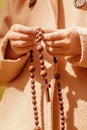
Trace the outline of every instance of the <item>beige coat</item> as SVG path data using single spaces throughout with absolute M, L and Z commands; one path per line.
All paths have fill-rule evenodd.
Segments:
M 9 60 L 4 59 L 5 50 L 7 43 L 4 43 L 3 38 L 9 29 L 12 24 L 22 24 L 30 27 L 33 26 L 37 26 L 55 28 L 76 28 L 80 35 L 81 41 L 81 47 L 82 49 L 81 54 L 80 61 L 78 61 L 78 56 L 72 57 L 68 60 L 62 57 L 58 59 L 58 71 L 61 75 L 61 80 L 60 80 L 62 88 L 64 105 L 64 109 L 66 126 L 66 130 L 87 130 L 87 2 L 84 7 L 80 8 L 76 8 L 73 4 L 73 0 L 38 0 L 33 8 L 28 7 L 29 0 L 5 0 L 6 7 L 3 13 L 2 20 L 0 24 L 0 35 L 1 39 L 0 48 L 0 84 L 7 86 L 7 88 L 4 93 L 2 99 L 0 103 L 0 130 L 34 130 L 34 119 L 33 114 L 31 93 L 30 84 L 30 76 L 29 69 L 30 63 L 28 59 L 29 54 L 26 55 L 15 60 Z M 44 90 L 43 82 L 40 76 L 40 65 L 38 57 L 38 54 L 36 50 L 34 50 L 34 64 L 36 69 L 35 74 L 36 87 L 39 118 L 41 130 L 59 130 L 59 111 L 57 91 L 54 86 L 53 77 L 54 70 L 53 72 L 53 66 L 52 57 L 44 50 L 43 54 L 44 54 L 45 63 L 47 68 L 48 74 L 48 79 L 52 86 L 50 90 L 51 102 L 47 104 L 46 100 Z

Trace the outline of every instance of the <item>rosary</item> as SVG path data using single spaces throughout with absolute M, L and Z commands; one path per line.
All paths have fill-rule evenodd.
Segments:
M 37 29 L 36 34 L 37 44 L 37 48 L 36 48 L 38 52 L 40 61 L 40 66 L 41 70 L 40 75 L 43 79 L 45 84 L 45 93 L 47 102 L 50 102 L 50 100 L 49 87 L 51 87 L 50 83 L 48 81 L 47 77 L 47 73 L 44 62 L 44 58 L 42 52 L 44 48 L 43 47 L 41 44 L 42 39 L 42 35 L 43 33 L 41 29 Z M 34 119 L 35 125 L 34 130 L 41 130 L 41 127 L 39 125 L 39 120 L 38 111 L 37 104 L 36 93 L 35 86 L 35 82 L 34 78 L 35 76 L 34 71 L 35 73 L 35 68 L 32 64 L 29 68 L 31 81 L 31 86 L 32 100 L 34 115 Z M 55 87 L 57 87 L 58 93 L 59 104 L 60 118 L 60 130 L 65 130 L 65 126 L 64 113 L 64 107 L 62 94 L 61 87 L 59 80 L 60 78 L 60 74 L 58 72 L 54 72 L 54 76 L 56 83 Z M 33 63 L 33 50 L 30 50 L 30 62 Z M 57 60 L 56 57 L 53 57 L 54 68 L 56 68 L 57 64 Z

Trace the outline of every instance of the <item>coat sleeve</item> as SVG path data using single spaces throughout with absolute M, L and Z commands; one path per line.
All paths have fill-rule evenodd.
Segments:
M 81 44 L 81 54 L 82 55 L 78 56 L 79 55 L 67 58 L 67 61 L 71 63 L 76 66 L 87 68 L 87 28 L 81 27 L 74 27 L 77 31 L 79 33 Z M 79 59 L 80 59 L 80 60 L 79 61 Z
M 28 55 L 30 54 L 27 54 L 15 60 L 6 59 L 4 58 L 6 46 L 7 46 L 7 42 L 4 42 L 4 38 L 6 34 L 9 30 L 12 24 L 12 15 L 13 17 L 12 12 L 14 7 L 13 4 L 14 0 L 13 1 L 11 0 L 3 0 L 5 1 L 4 6 L 5 4 L 3 11 L 2 11 L 3 13 L 0 19 L 0 83 L 3 83 L 8 82 L 15 78 L 22 70 L 28 58 Z

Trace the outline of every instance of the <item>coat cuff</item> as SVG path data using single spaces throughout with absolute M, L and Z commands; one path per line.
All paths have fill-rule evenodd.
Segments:
M 15 60 L 5 59 L 4 57 L 5 49 L 7 45 L 7 43 L 6 41 L 3 45 L 3 42 L 1 42 L 0 47 L 0 84 L 4 83 L 9 82 L 15 78 L 17 76 L 18 76 L 24 67 L 24 66 L 26 63 L 29 56 L 29 53 L 26 54 Z
M 75 56 L 67 58 L 67 61 L 71 63 L 76 66 L 87 68 L 87 28 L 79 27 L 74 27 L 72 28 L 76 29 L 79 34 L 81 43 L 81 55 L 79 56 Z

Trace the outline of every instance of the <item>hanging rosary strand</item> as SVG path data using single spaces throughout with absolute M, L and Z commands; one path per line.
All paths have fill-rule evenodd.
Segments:
M 36 32 L 37 46 L 37 50 L 39 54 L 40 64 L 41 70 L 40 74 L 42 77 L 44 81 L 45 85 L 45 90 L 46 98 L 47 102 L 50 102 L 50 98 L 49 87 L 51 87 L 51 86 L 48 81 L 47 77 L 47 73 L 44 62 L 44 58 L 42 53 L 43 49 L 43 46 L 41 45 L 42 35 L 43 33 L 41 29 L 38 29 Z M 60 117 L 60 128 L 61 130 L 65 130 L 65 126 L 64 113 L 64 106 L 62 94 L 61 87 L 61 85 L 59 81 L 60 77 L 60 75 L 57 71 L 57 61 L 56 57 L 53 57 L 54 67 L 54 77 L 56 81 L 56 84 L 58 92 L 59 105 Z M 32 65 L 29 67 L 31 81 L 31 85 L 32 101 L 34 114 L 35 126 L 34 130 L 41 130 L 41 128 L 39 126 L 39 119 L 37 106 L 36 93 L 35 86 L 35 82 L 34 77 L 35 77 L 34 73 L 35 71 L 35 67 Z M 30 62 L 32 63 L 33 61 L 33 50 L 30 50 Z
M 37 50 L 39 54 L 40 63 L 41 71 L 40 75 L 41 75 L 44 81 L 45 85 L 45 90 L 46 98 L 47 102 L 50 102 L 50 98 L 49 87 L 51 87 L 49 83 L 48 84 L 47 74 L 46 67 L 45 69 L 44 58 L 42 54 L 43 48 L 42 44 L 41 46 L 42 35 L 43 33 L 41 29 L 40 29 L 36 31 L 37 45 L 38 43 L 37 48 Z
M 60 126 L 61 130 L 65 130 L 65 126 L 64 113 L 64 106 L 62 94 L 61 88 L 61 84 L 60 84 L 59 80 L 61 77 L 59 73 L 57 71 L 56 73 L 57 65 L 57 61 L 56 57 L 53 57 L 54 67 L 54 77 L 56 81 L 56 84 L 58 92 L 59 103 L 60 115 Z
M 37 107 L 36 95 L 35 84 L 35 80 L 34 79 L 35 75 L 34 74 L 35 68 L 32 64 L 29 68 L 31 81 L 31 86 L 32 100 L 33 108 L 34 114 L 35 126 L 34 130 L 41 130 L 41 128 L 39 126 L 39 119 Z M 33 50 L 30 50 L 30 62 L 33 62 Z

